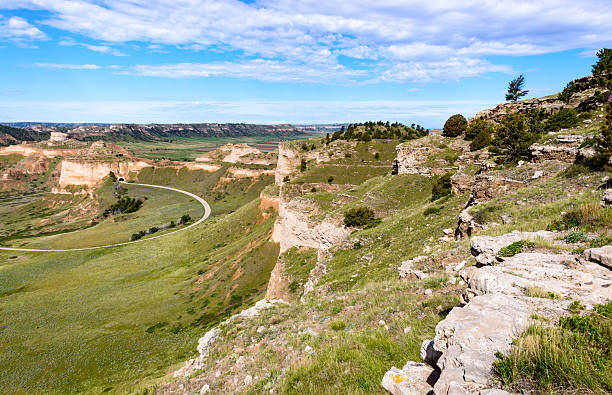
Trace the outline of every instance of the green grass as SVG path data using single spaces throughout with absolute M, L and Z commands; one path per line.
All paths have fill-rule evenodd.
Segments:
M 275 264 L 279 246 L 267 242 L 274 217 L 262 222 L 256 199 L 230 215 L 211 219 L 188 231 L 142 244 L 130 245 L 119 248 L 69 253 L 0 253 L 0 364 L 2 371 L 0 386 L 3 392 L 16 394 L 35 393 L 99 393 L 106 389 L 112 393 L 123 393 L 149 385 L 168 371 L 169 367 L 192 357 L 199 337 L 211 326 L 232 312 L 261 298 L 265 291 L 269 274 Z M 251 232 L 234 232 L 235 228 Z
M 535 325 L 530 327 L 515 341 L 515 345 L 508 356 L 498 355 L 499 359 L 495 365 L 495 372 L 513 392 L 532 391 L 543 393 L 612 393 L 612 378 L 609 374 L 612 370 L 612 302 L 606 305 L 598 305 L 596 311 L 587 316 L 575 315 L 571 317 L 561 318 L 557 326 L 551 327 Z
M 198 195 L 208 201 L 211 206 L 213 215 L 220 215 L 229 213 L 259 197 L 260 192 L 267 186 L 273 183 L 274 175 L 262 175 L 256 178 L 244 178 L 236 179 L 230 182 L 222 182 L 222 177 L 227 178 L 229 165 L 225 165 L 215 172 L 207 172 L 203 170 L 190 170 L 185 167 L 179 169 L 166 167 L 150 167 L 142 169 L 139 173 L 137 179 L 141 183 L 172 186 Z
M 317 259 L 317 250 L 313 248 L 301 247 L 293 247 L 283 253 L 280 258 L 285 264 L 285 269 L 284 274 L 288 277 L 290 284 L 290 292 L 295 295 L 297 300 L 301 296 L 304 285 L 308 279 L 310 272 L 315 266 Z
M 65 249 L 97 246 L 125 242 L 129 240 L 130 235 L 141 230 L 145 230 L 174 220 L 176 222 L 180 216 L 186 213 L 193 218 L 200 218 L 203 214 L 203 207 L 194 199 L 186 195 L 177 192 L 156 188 L 133 185 L 128 185 L 127 190 L 130 197 L 143 200 L 143 205 L 138 211 L 131 214 L 111 215 L 94 226 L 74 232 L 26 239 L 13 240 L 13 246 L 17 240 L 21 248 Z M 112 183 L 108 182 L 98 191 L 102 208 L 108 207 L 113 200 L 111 193 L 114 189 Z

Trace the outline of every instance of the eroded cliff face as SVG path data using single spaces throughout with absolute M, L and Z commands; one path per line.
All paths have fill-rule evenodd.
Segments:
M 300 246 L 321 249 L 327 249 L 345 238 L 351 232 L 345 227 L 344 227 L 340 220 L 335 218 L 326 218 L 320 222 L 315 222 L 310 219 L 308 214 L 314 209 L 308 202 L 299 198 L 295 198 L 289 201 L 283 201 L 281 191 L 281 199 L 279 203 L 279 216 L 275 223 L 272 239 L 275 242 L 280 243 L 280 252 L 282 253 L 290 248 Z
M 127 180 L 129 173 L 138 171 L 145 167 L 151 166 L 150 163 L 143 161 L 92 161 L 73 159 L 66 159 L 61 161 L 60 166 L 59 186 L 53 189 L 53 193 L 61 193 L 70 192 L 70 186 L 84 186 L 83 192 L 88 193 L 101 183 L 104 178 L 108 176 L 111 171 L 118 177 L 122 177 Z

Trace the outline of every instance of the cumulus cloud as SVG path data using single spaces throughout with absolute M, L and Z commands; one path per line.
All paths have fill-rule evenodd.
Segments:
M 258 0 L 249 3 L 233 0 L 176 1 L 172 0 L 125 1 L 118 0 L 8 0 L 4 7 L 19 7 L 46 10 L 50 16 L 43 22 L 53 27 L 101 41 L 106 44 L 82 44 L 87 48 L 105 53 L 114 53 L 109 43 L 144 42 L 144 47 L 162 45 L 201 51 L 217 51 L 243 54 L 245 60 L 232 63 L 239 70 L 231 75 L 259 79 L 252 71 L 256 66 L 250 58 L 258 58 L 276 68 L 293 67 L 296 75 L 311 75 L 310 69 L 320 69 L 319 81 L 330 82 L 344 74 L 340 80 L 350 82 L 358 70 L 343 63 L 339 56 L 370 62 L 368 81 L 426 81 L 436 78 L 451 80 L 492 72 L 508 72 L 510 67 L 490 63 L 487 58 L 494 55 L 517 56 L 540 54 L 578 48 L 592 49 L 610 44 L 612 33 L 612 3 L 608 0 L 558 0 L 553 3 L 543 0 L 524 1 L 484 2 L 476 0 L 356 0 L 337 2 L 314 0 Z M 182 63 L 174 66 L 137 66 L 134 71 L 171 77 L 177 74 L 190 74 L 185 71 L 165 73 L 161 70 L 171 68 L 182 69 L 186 65 Z M 191 76 L 227 75 L 228 71 L 216 71 L 224 65 L 195 65 Z M 424 71 L 425 67 L 434 67 L 431 72 Z M 263 78 L 268 81 L 270 73 L 265 73 Z
M 12 17 L 5 19 L 0 15 L 0 40 L 20 42 L 47 39 L 46 35 L 40 30 L 26 21 L 26 20 L 20 17 Z

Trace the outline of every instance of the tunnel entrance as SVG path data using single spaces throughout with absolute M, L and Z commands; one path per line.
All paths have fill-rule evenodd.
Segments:
M 125 181 L 124 177 L 119 177 L 118 180 L 120 182 L 125 182 Z

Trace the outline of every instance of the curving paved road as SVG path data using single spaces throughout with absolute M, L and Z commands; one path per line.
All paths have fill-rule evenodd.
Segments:
M 205 200 L 198 196 L 189 192 L 170 187 L 150 184 L 125 183 L 129 185 L 135 185 L 158 188 L 165 189 L 185 194 L 195 199 L 203 206 L 205 211 L 203 216 L 197 221 L 190 225 L 165 234 L 155 236 L 143 239 L 127 242 L 108 245 L 91 247 L 68 249 L 32 249 L 22 248 L 0 247 L 0 250 L 33 252 L 58 252 L 81 251 L 115 247 L 147 241 L 167 236 L 186 230 L 199 224 L 208 218 L 211 213 L 211 209 L 209 205 Z

